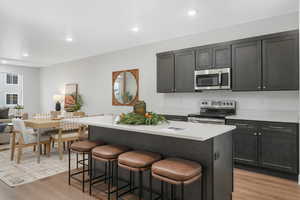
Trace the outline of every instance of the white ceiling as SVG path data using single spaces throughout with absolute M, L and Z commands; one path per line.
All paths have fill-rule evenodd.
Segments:
M 38 66 L 46 66 L 120 49 L 196 33 L 270 17 L 298 11 L 298 0 L 105 0 L 8 0 L 0 0 L 0 58 L 18 62 L 23 62 L 27 65 Z M 191 9 L 197 9 L 197 15 L 193 17 L 187 16 L 187 11 Z M 137 25 L 141 30 L 136 34 L 130 30 Z M 69 36 L 73 38 L 73 42 L 67 43 L 64 39 Z M 29 53 L 28 57 L 21 56 L 24 53 Z

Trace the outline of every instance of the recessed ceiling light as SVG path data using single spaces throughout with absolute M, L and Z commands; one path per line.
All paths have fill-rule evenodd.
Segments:
M 28 57 L 30 55 L 27 53 L 23 53 L 22 57 L 23 56 L 24 57 Z
M 139 27 L 134 27 L 130 30 L 133 32 L 139 32 L 140 28 L 139 30 Z
M 189 10 L 187 13 L 188 16 L 195 16 L 197 14 L 197 10 L 191 9 L 193 10 Z
M 66 40 L 68 42 L 72 42 L 73 40 L 73 38 L 71 37 L 66 37 L 65 41 Z
M 3 64 L 7 64 L 7 61 L 5 60 L 1 60 L 2 65 Z

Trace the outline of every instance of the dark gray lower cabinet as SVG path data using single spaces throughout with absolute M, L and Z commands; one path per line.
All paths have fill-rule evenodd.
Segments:
M 194 90 L 194 80 L 195 60 L 195 54 L 193 50 L 189 51 L 176 52 L 174 55 L 175 55 L 175 92 L 193 92 Z
M 227 124 L 236 125 L 237 127 L 233 134 L 233 146 L 234 154 L 233 156 L 235 163 L 253 166 L 284 172 L 295 174 L 298 174 L 298 163 L 299 157 L 298 148 L 299 150 L 298 124 L 265 122 L 251 121 L 239 120 L 227 120 Z
M 293 126 L 288 126 L 282 125 L 278 125 L 268 125 L 261 127 L 261 131 L 259 132 L 260 140 L 260 162 L 262 167 L 283 171 L 297 173 L 298 159 L 297 160 L 298 155 L 297 140 L 298 142 L 297 133 L 297 128 Z
M 237 126 L 237 130 L 234 131 L 233 138 L 234 148 L 233 146 L 234 156 L 234 160 L 241 163 L 257 166 L 258 164 L 258 150 L 257 152 L 258 147 L 257 128 L 253 126 L 248 124 L 236 123 L 235 125 Z

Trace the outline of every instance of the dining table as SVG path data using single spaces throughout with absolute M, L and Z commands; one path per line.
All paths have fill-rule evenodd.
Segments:
M 40 138 L 43 131 L 43 129 L 52 129 L 50 128 L 56 129 L 60 129 L 60 120 L 54 119 L 27 119 L 29 120 L 24 120 L 25 126 L 28 127 L 32 128 L 36 130 L 37 138 L 37 152 L 36 150 L 37 156 L 37 163 L 40 163 L 40 152 L 41 148 L 40 143 Z M 16 135 L 14 131 L 12 131 L 11 134 L 11 160 L 15 159 L 14 158 L 14 151 Z M 63 149 L 61 148 L 59 148 L 63 145 L 59 142 L 58 146 L 59 154 L 60 159 L 62 160 L 63 156 Z M 61 136 L 61 131 L 58 131 L 60 135 L 59 134 L 59 139 Z

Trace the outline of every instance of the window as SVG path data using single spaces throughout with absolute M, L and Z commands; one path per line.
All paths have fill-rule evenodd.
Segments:
M 6 84 L 10 84 L 17 85 L 18 83 L 18 75 L 14 74 L 8 74 L 7 72 L 6 77 Z
M 6 104 L 9 105 L 17 105 L 18 103 L 18 94 L 6 94 Z
M 23 106 L 23 83 L 24 83 L 23 79 L 23 75 L 15 72 L 0 72 L 0 107 L 9 107 L 11 108 L 18 104 Z

